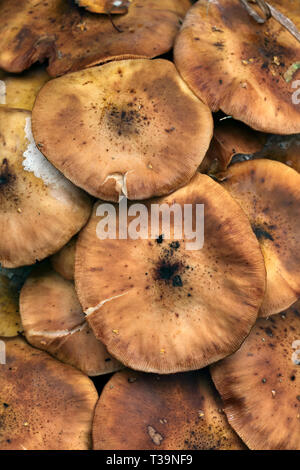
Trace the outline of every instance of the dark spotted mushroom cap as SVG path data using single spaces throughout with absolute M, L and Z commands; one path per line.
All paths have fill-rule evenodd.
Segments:
M 300 306 L 299 301 L 287 311 L 269 318 L 259 320 L 242 346 L 236 353 L 215 365 L 211 369 L 214 382 L 221 395 L 226 413 L 230 424 L 251 450 L 300 450 Z
M 300 223 L 300 176 L 296 171 L 281 163 L 265 159 L 260 159 L 232 165 L 228 170 L 222 184 L 243 208 L 249 218 L 252 228 L 258 239 L 264 256 L 267 274 L 267 284 L 265 297 L 261 308 L 260 315 L 265 317 L 278 313 L 293 304 L 300 296 L 300 241 L 299 237 Z
M 55 76 L 107 61 L 126 58 L 147 57 L 151 58 L 164 54 L 172 48 L 175 36 L 190 5 L 190 0 L 132 0 L 130 7 L 127 14 L 115 16 L 113 20 L 108 15 L 97 15 L 90 13 L 79 7 L 73 1 L 59 0 L 43 0 L 38 2 L 34 0 L 2 0 L 0 6 L 0 68 L 9 72 L 20 72 L 30 67 L 33 63 L 49 59 L 48 71 L 51 76 Z
M 191 204 L 193 208 L 191 220 L 195 230 L 196 204 L 205 204 L 204 247 L 187 246 L 183 236 L 174 235 L 173 221 L 169 240 L 163 232 L 151 238 L 149 230 L 144 239 L 134 239 L 127 235 L 128 239 L 98 239 L 98 226 L 104 218 L 96 210 L 101 207 L 101 202 L 96 204 L 90 220 L 79 236 L 76 248 L 75 277 L 76 290 L 90 325 L 98 339 L 102 340 L 112 355 L 131 368 L 148 372 L 169 373 L 197 369 L 222 358 L 236 350 L 247 335 L 255 322 L 264 293 L 265 283 L 265 269 L 261 252 L 248 220 L 244 213 L 227 192 L 209 177 L 198 173 L 189 184 L 165 198 L 153 199 L 145 203 L 146 221 L 142 222 L 151 228 L 151 204 L 165 204 L 170 207 L 176 204 L 183 209 L 185 204 Z M 201 224 L 196 228 L 201 232 Z M 132 215 L 128 223 L 134 220 Z M 116 212 L 118 218 L 118 206 Z
M 300 78 L 300 72 L 295 64 L 299 65 L 300 45 L 296 38 L 273 18 L 263 24 L 259 24 L 254 21 L 240 2 L 235 0 L 215 0 L 209 2 L 200 0 L 188 11 L 180 33 L 176 41 L 174 52 L 175 62 L 180 74 L 194 92 L 200 98 L 214 111 L 221 110 L 257 130 L 267 132 L 281 134 L 290 134 L 300 132 L 300 106 L 292 99 L 295 91 L 291 82 Z M 287 0 L 282 3 L 287 7 L 282 11 L 300 22 L 299 2 Z M 280 0 L 278 7 L 280 10 L 281 4 Z
M 212 384 L 209 375 L 204 371 L 166 376 L 159 376 L 126 370 L 114 375 L 106 385 L 97 404 L 93 426 L 93 444 L 95 450 L 185 450 L 243 450 L 245 446 L 228 424 L 222 409 L 221 401 Z
M 118 61 L 66 75 L 51 81 L 43 87 L 36 100 L 33 112 L 33 133 L 40 149 L 47 158 L 75 184 L 96 197 L 117 202 L 121 193 L 131 199 L 144 199 L 169 193 L 188 182 L 195 173 L 207 150 L 212 136 L 213 126 L 211 112 L 189 89 L 180 77 L 172 63 L 166 60 L 159 59 L 155 60 L 142 59 Z
M 0 338 L 5 344 L 6 364 L 0 364 L 0 420 L 1 424 L 0 435 L 0 450 L 87 450 L 91 445 L 91 429 L 94 411 L 98 396 L 95 388 L 91 380 L 73 367 L 63 364 L 52 358 L 46 353 L 31 347 L 20 337 L 9 339 Z

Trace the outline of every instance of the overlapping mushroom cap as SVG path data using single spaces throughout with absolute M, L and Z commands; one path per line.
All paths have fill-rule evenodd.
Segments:
M 255 321 L 264 294 L 265 274 L 263 258 L 247 217 L 227 192 L 209 177 L 198 173 L 188 185 L 167 197 L 148 201 L 129 208 L 128 231 L 119 220 L 119 208 L 97 203 L 90 221 L 80 234 L 76 248 L 75 277 L 76 289 L 81 303 L 96 337 L 103 341 L 112 355 L 131 368 L 150 372 L 169 373 L 201 368 L 235 351 L 249 332 Z M 151 222 L 152 215 L 162 207 L 177 211 L 176 221 L 171 217 L 170 237 L 165 226 L 160 233 Z M 106 210 L 116 211 L 117 232 L 111 230 L 109 235 L 105 234 L 107 220 L 105 214 Z M 135 239 L 139 224 L 147 230 L 142 239 Z M 204 204 L 204 228 L 201 221 L 200 204 Z M 183 219 L 185 226 L 183 235 L 178 232 Z M 141 211 L 144 215 L 136 221 L 135 211 Z M 204 247 L 198 237 L 204 229 Z M 190 212 L 184 213 L 184 205 L 190 205 Z M 189 226 L 197 235 L 189 233 Z M 112 213 L 110 223 L 115 219 Z
M 90 376 L 94 376 L 112 372 L 120 369 L 121 365 L 109 355 L 101 342 L 96 339 L 86 321 L 76 294 L 73 283 L 64 279 L 45 264 L 35 268 L 26 281 L 21 291 L 20 298 L 20 310 L 25 336 L 29 343 L 38 348 L 45 350 L 63 362 L 74 366 Z
M 50 260 L 53 269 L 58 273 L 65 279 L 70 281 L 74 280 L 75 255 L 75 251 L 77 238 L 74 237 L 60 250 L 51 257 Z
M 128 12 L 128 8 L 132 0 L 76 0 L 76 3 L 80 6 L 85 8 L 89 11 L 96 13 L 107 14 L 123 14 Z
M 299 237 L 300 227 L 300 176 L 296 171 L 281 163 L 265 159 L 261 159 L 236 164 L 230 167 L 222 184 L 239 203 L 249 218 L 252 228 L 258 239 L 264 256 L 267 274 L 267 284 L 265 297 L 261 309 L 261 316 L 266 316 L 278 313 L 293 304 L 300 296 L 300 241 Z
M 1 423 L 0 436 L 0 450 L 86 450 L 92 445 L 90 436 L 95 404 L 98 397 L 95 387 L 88 377 L 70 366 L 63 364 L 52 358 L 46 353 L 31 347 L 20 337 L 7 340 L 1 338 L 5 345 L 6 364 L 0 364 L 0 419 Z
M 221 395 L 229 422 L 250 449 L 267 450 L 300 450 L 300 306 L 299 302 L 286 312 L 273 316 L 268 319 L 259 319 L 249 336 L 237 352 L 212 367 L 212 376 L 216 386 Z
M 52 166 L 39 151 L 34 142 L 31 131 L 31 112 L 24 110 L 20 110 L 2 107 L 0 111 L 0 252 L 0 263 L 5 267 L 14 267 L 32 264 L 54 253 L 67 243 L 73 235 L 77 233 L 86 222 L 90 214 L 91 204 L 89 197 L 83 192 L 77 188 Z
M 106 15 L 97 15 L 87 12 L 76 6 L 74 2 L 62 0 L 53 0 L 36 2 L 35 0 L 2 0 L 0 6 L 1 23 L 0 28 L 0 68 L 10 72 L 20 72 L 26 69 L 35 62 L 49 59 L 48 73 L 52 76 L 61 75 L 65 73 L 109 60 L 136 57 L 155 57 L 167 52 L 172 48 L 175 37 L 186 12 L 190 6 L 190 0 L 132 0 L 128 13 L 112 18 Z
M 290 134 L 300 132 L 300 108 L 295 97 L 296 91 L 292 84 L 300 77 L 298 68 L 300 53 L 300 44 L 291 33 L 272 18 L 263 24 L 259 24 L 254 21 L 240 2 L 235 0 L 210 1 L 200 0 L 189 10 L 176 42 L 174 52 L 176 65 L 181 75 L 195 93 L 214 111 L 221 110 L 257 130 L 281 134 Z M 283 11 L 300 19 L 299 2 L 289 0 L 283 3 L 290 6 Z
M 210 110 L 193 94 L 182 80 L 171 62 L 159 59 L 155 60 L 142 59 L 118 61 L 63 76 L 47 83 L 38 95 L 33 112 L 33 133 L 38 146 L 45 156 L 70 180 L 96 197 L 107 200 L 118 201 L 120 194 L 124 194 L 130 199 L 144 199 L 169 193 L 188 182 L 193 176 L 207 151 L 212 135 L 212 119 Z
M 185 449 L 194 450 L 241 450 L 246 448 L 229 425 L 223 413 L 220 399 L 213 386 L 209 377 L 206 372 L 200 372 L 167 376 L 158 376 L 150 374 L 144 374 L 126 370 L 114 375 L 106 385 L 97 404 L 93 426 L 93 442 L 95 450 L 111 450 L 115 449 L 124 450 L 181 450 Z

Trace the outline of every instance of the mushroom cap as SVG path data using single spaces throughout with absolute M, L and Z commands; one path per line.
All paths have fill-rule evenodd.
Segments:
M 246 448 L 230 426 L 222 410 L 221 400 L 216 392 L 209 376 L 206 371 L 166 376 L 159 376 L 134 372 L 126 370 L 115 374 L 106 385 L 101 395 L 96 407 L 93 425 L 93 447 L 97 450 L 185 450 L 241 450 Z
M 18 291 L 15 285 L 4 275 L 0 271 L 0 336 L 11 337 L 15 336 L 22 330 L 21 319 L 19 313 L 19 298 Z
M 40 88 L 49 80 L 49 76 L 43 66 L 35 66 L 25 73 L 18 75 L 7 73 L 0 71 L 0 106 L 3 105 L 11 108 L 26 109 L 31 111 L 37 94 Z
M 221 120 L 215 127 L 212 140 L 208 151 L 200 166 L 200 172 L 211 173 L 209 174 L 225 171 L 231 162 L 234 156 L 240 154 L 253 154 L 262 150 L 267 138 L 265 134 L 257 132 L 247 126 L 241 122 L 231 119 Z
M 113 20 L 108 15 L 96 15 L 85 11 L 77 6 L 73 2 L 62 0 L 51 0 L 51 2 L 37 2 L 33 0 L 11 0 L 1 2 L 0 9 L 1 22 L 0 29 L 0 68 L 9 72 L 20 72 L 26 69 L 35 62 L 49 59 L 48 72 L 52 77 L 110 60 L 129 58 L 144 57 L 152 58 L 166 53 L 172 48 L 175 36 L 186 13 L 191 4 L 189 0 L 132 0 L 130 7 L 127 14 L 115 16 Z
M 262 255 L 247 218 L 240 208 L 226 191 L 209 177 L 198 173 L 189 184 L 165 198 L 150 200 L 145 203 L 146 217 L 141 223 L 148 224 L 149 229 L 145 239 L 102 239 L 98 239 L 98 223 L 105 218 L 97 216 L 97 209 L 102 203 L 96 203 L 93 213 L 87 225 L 80 234 L 76 247 L 75 268 L 75 283 L 78 296 L 89 323 L 98 339 L 102 340 L 110 353 L 128 367 L 147 372 L 170 373 L 201 368 L 230 354 L 238 348 L 255 322 L 264 293 L 265 283 L 265 269 Z M 152 208 L 154 204 L 184 207 L 184 204 L 192 204 L 193 212 L 190 222 L 196 225 L 196 204 L 205 204 L 204 248 L 186 246 L 183 237 L 174 232 L 174 218 L 171 218 L 170 240 L 165 233 L 150 236 Z M 135 220 L 135 216 L 129 216 L 129 224 Z M 118 225 L 118 206 L 116 207 Z M 185 219 L 188 223 L 189 218 L 186 214 Z M 201 224 L 196 228 L 201 230 Z
M 0 239 L 0 263 L 5 267 L 14 267 L 33 264 L 57 251 L 69 241 L 82 227 L 86 222 L 90 214 L 91 206 L 90 197 L 77 188 L 49 163 L 36 147 L 31 132 L 31 112 L 24 110 L 20 110 L 2 107 L 0 111 L 0 224 L 1 228 Z
M 98 396 L 95 388 L 91 380 L 79 371 L 52 358 L 46 353 L 30 346 L 20 337 L 0 340 L 5 342 L 6 350 L 6 364 L 0 366 L 0 417 L 1 421 L 0 450 L 86 450 L 91 446 L 90 437 L 94 409 Z
M 171 62 L 160 59 L 155 60 L 142 59 L 134 60 L 115 61 L 104 65 L 69 74 L 48 82 L 39 93 L 33 111 L 33 131 L 36 142 L 42 143 L 41 150 L 47 158 L 75 184 L 95 196 L 105 200 L 118 201 L 120 194 L 124 194 L 130 199 L 144 199 L 169 193 L 188 182 L 195 173 L 209 146 L 213 130 L 213 123 L 210 110 L 191 92 L 182 80 Z
M 79 7 L 83 7 L 89 11 L 94 13 L 107 14 L 124 14 L 128 12 L 128 7 L 130 6 L 131 0 L 75 0 Z
M 267 283 L 265 297 L 259 314 L 264 317 L 278 313 L 293 304 L 300 296 L 300 176 L 296 171 L 281 163 L 265 159 L 259 159 L 232 165 L 227 172 L 223 185 L 241 206 L 249 218 L 253 230 L 259 241 L 265 262 L 267 274 Z
M 265 450 L 300 450 L 300 350 L 299 332 L 300 328 L 300 304 L 299 302 L 286 312 L 273 316 L 268 319 L 259 319 L 246 340 L 238 351 L 224 360 L 212 366 L 211 371 L 214 382 L 221 395 L 226 413 L 230 424 L 250 449 Z
M 199 1 L 190 9 L 186 16 L 180 33 L 177 38 L 174 51 L 175 63 L 182 77 L 197 96 L 205 102 L 214 111 L 221 110 L 257 130 L 267 132 L 281 134 L 290 134 L 300 132 L 300 108 L 292 98 L 295 91 L 285 75 L 293 64 L 299 62 L 300 44 L 293 35 L 272 18 L 264 24 L 259 24 L 254 21 L 240 2 L 235 0 L 207 2 Z M 293 12 L 294 0 L 289 0 L 290 6 L 289 14 Z M 300 78 L 300 70 L 295 70 L 294 79 Z
M 78 238 L 74 237 L 59 251 L 53 255 L 50 259 L 51 264 L 53 269 L 65 279 L 72 281 L 74 280 L 75 256 L 76 240 Z
M 106 349 L 101 342 L 97 340 L 87 323 L 75 291 L 74 284 L 63 278 L 46 265 L 35 268 L 26 281 L 21 291 L 20 298 L 20 311 L 25 335 L 28 342 L 38 348 L 46 351 L 58 359 L 79 369 L 90 376 L 106 374 L 120 369 L 121 365 L 109 355 Z

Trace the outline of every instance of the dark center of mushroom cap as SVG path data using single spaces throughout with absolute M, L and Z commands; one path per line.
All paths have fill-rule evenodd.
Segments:
M 270 229 L 266 230 L 266 227 L 264 227 L 256 225 L 252 225 L 252 229 L 254 233 L 259 241 L 266 240 L 274 241 L 274 237 L 273 236 L 270 232 Z
M 139 102 L 135 96 L 128 103 L 121 105 L 112 105 L 107 107 L 105 112 L 106 118 L 106 125 L 108 129 L 113 136 L 122 137 L 120 136 L 128 137 L 140 134 L 150 123 L 149 117 L 145 111 L 144 105 Z
M 154 279 L 157 281 L 162 281 L 171 286 L 176 287 L 182 287 L 184 283 L 182 277 L 185 271 L 189 269 L 189 266 L 185 266 L 182 261 L 177 256 L 179 250 L 181 246 L 180 242 L 176 240 L 168 243 L 164 238 L 163 233 L 157 237 L 156 242 L 161 248 L 160 256 L 154 270 Z
M 18 204 L 18 198 L 16 194 L 16 176 L 9 164 L 8 160 L 5 157 L 0 165 L 0 193 L 1 207 L 3 210 L 5 205 L 6 207 L 8 203 L 13 203 Z
M 9 168 L 8 160 L 5 157 L 2 161 L 2 163 L 0 169 L 0 187 L 2 187 L 9 184 L 11 181 L 15 179 L 15 174 L 14 176 Z

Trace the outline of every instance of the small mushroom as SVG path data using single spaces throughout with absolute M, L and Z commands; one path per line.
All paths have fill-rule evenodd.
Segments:
M 106 349 L 101 342 L 96 339 L 86 321 L 76 294 L 73 283 L 64 279 L 47 265 L 36 267 L 26 281 L 21 291 L 20 298 L 20 311 L 26 339 L 31 345 L 44 350 L 63 362 L 74 366 L 90 376 L 106 374 L 120 369 L 121 365 L 108 354 Z
M 76 290 L 89 323 L 98 339 L 104 343 L 111 354 L 127 366 L 147 372 L 170 373 L 198 369 L 218 360 L 236 350 L 247 335 L 255 322 L 265 289 L 265 267 L 259 246 L 246 216 L 227 191 L 209 177 L 198 173 L 189 184 L 166 197 L 145 202 L 144 209 L 146 215 L 141 224 L 148 227 L 148 233 L 143 233 L 143 239 L 135 239 L 135 234 L 130 235 L 131 225 L 136 219 L 131 213 L 128 219 L 128 233 L 122 231 L 122 239 L 117 232 L 115 239 L 98 236 L 99 226 L 105 222 L 105 217 L 100 216 L 101 202 L 96 204 L 90 220 L 79 236 L 76 248 L 75 275 Z M 182 211 L 177 225 L 172 217 L 170 235 L 163 229 L 159 234 L 151 224 L 153 205 L 158 209 L 163 205 Z M 204 229 L 204 244 L 186 245 L 187 241 L 195 239 L 186 229 L 182 235 L 177 230 L 184 218 L 199 233 Z M 197 204 L 205 204 L 205 218 L 204 227 L 196 221 L 199 215 Z M 190 204 L 192 212 L 184 216 L 184 206 Z M 112 206 L 115 210 L 118 224 L 119 206 Z M 129 212 L 135 208 L 131 204 Z
M 182 80 L 171 62 L 160 59 L 154 60 L 143 59 L 137 60 L 114 61 L 104 65 L 73 73 L 48 82 L 39 93 L 33 111 L 33 131 L 36 142 L 42 143 L 41 150 L 46 157 L 75 184 L 96 197 L 106 200 L 118 201 L 120 195 L 124 195 L 130 199 L 144 199 L 169 193 L 188 182 L 195 173 L 207 150 L 212 136 L 213 124 L 210 110 L 191 92 Z
M 49 80 L 49 76 L 43 66 L 34 66 L 33 68 L 23 74 L 17 75 L 7 73 L 0 71 L 0 104 L 11 108 L 24 109 L 31 111 L 37 94 L 40 88 Z
M 259 314 L 265 317 L 278 313 L 293 304 L 300 296 L 300 176 L 296 171 L 281 163 L 265 159 L 259 159 L 232 165 L 228 170 L 222 184 L 238 202 L 246 213 L 250 221 L 253 230 L 259 242 L 264 256 L 267 274 L 267 284 L 265 297 Z
M 166 376 L 159 376 L 134 372 L 129 370 L 125 370 L 114 375 L 106 385 L 97 404 L 93 426 L 93 442 L 95 450 L 186 450 L 244 450 L 245 446 L 229 425 L 222 408 L 221 400 L 215 390 L 208 373 L 204 371 Z
M 224 404 L 224 408 L 230 424 L 250 449 L 257 450 L 300 450 L 300 333 L 300 303 L 298 302 L 285 313 L 272 316 L 268 319 L 259 319 L 257 323 L 244 343 L 236 353 L 215 365 L 211 369 L 214 382 L 221 395 Z
M 91 380 L 73 367 L 63 364 L 52 358 L 46 353 L 31 347 L 19 336 L 18 338 L 5 339 L 1 338 L 5 345 L 6 364 L 0 364 L 0 420 L 1 424 L 0 443 L 0 450 L 86 450 L 92 445 L 90 436 L 95 404 L 98 397 L 96 390 Z
M 19 297 L 17 288 L 15 284 L 7 277 L 0 272 L 0 336 L 11 337 L 15 336 L 22 330 L 21 319 L 19 313 Z
M 16 267 L 32 264 L 56 252 L 70 240 L 82 227 L 86 222 L 90 214 L 91 202 L 88 196 L 69 181 L 47 161 L 36 146 L 32 136 L 31 127 L 31 112 L 24 110 L 0 107 L 0 223 L 1 227 L 0 244 L 0 261 L 3 267 Z
M 8 72 L 18 73 L 23 71 L 36 62 L 42 62 L 48 58 L 49 64 L 47 70 L 51 77 L 65 74 L 65 73 L 108 61 L 127 58 L 156 57 L 166 53 L 173 47 L 174 40 L 186 13 L 191 4 L 189 0 L 132 0 L 128 13 L 121 15 L 96 15 L 85 11 L 77 6 L 74 1 L 58 0 L 38 2 L 34 0 L 2 0 L 0 4 L 0 68 Z
M 291 70 L 293 80 L 299 79 L 300 71 L 295 64 L 299 64 L 300 50 L 300 43 L 289 31 L 273 18 L 260 25 L 251 18 L 241 2 L 234 0 L 204 2 L 198 1 L 188 12 L 176 41 L 174 52 L 175 62 L 180 74 L 196 95 L 214 111 L 221 110 L 225 113 L 259 131 L 280 134 L 300 133 L 300 107 L 293 98 L 295 91 L 287 75 Z M 295 15 L 299 17 L 299 3 L 292 0 L 285 0 L 289 16 L 298 11 Z
M 50 261 L 53 269 L 63 277 L 64 279 L 72 281 L 74 280 L 75 253 L 76 243 L 76 237 L 74 237 L 59 251 L 50 258 Z
M 128 7 L 130 6 L 131 0 L 75 0 L 78 6 L 86 8 L 89 12 L 104 14 L 124 14 L 128 12 Z

